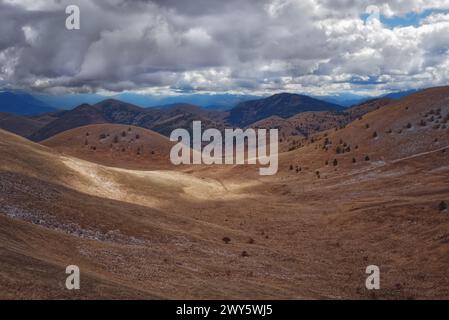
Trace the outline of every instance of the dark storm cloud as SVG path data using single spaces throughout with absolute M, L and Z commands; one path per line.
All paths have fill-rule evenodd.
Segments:
M 443 17 L 437 17 L 417 27 L 389 29 L 379 24 L 365 25 L 360 16 L 368 4 L 377 4 L 386 15 L 408 11 L 402 1 L 300 0 L 193 0 L 189 1 L 171 0 L 111 0 L 107 1 L 75 0 L 46 1 L 42 0 L 0 0 L 0 83 L 4 85 L 44 90 L 97 91 L 141 90 L 146 92 L 178 90 L 189 91 L 246 91 L 251 92 L 277 90 L 303 91 L 357 89 L 363 83 L 374 83 L 379 91 L 391 84 L 406 87 L 419 81 L 421 85 L 442 83 L 448 78 L 442 70 L 448 62 L 448 21 Z M 81 31 L 65 30 L 65 6 L 77 4 L 81 10 Z M 449 4 L 441 2 L 410 0 L 409 7 L 417 11 Z

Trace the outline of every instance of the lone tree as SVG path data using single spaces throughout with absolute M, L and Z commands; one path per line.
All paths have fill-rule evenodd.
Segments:
M 368 155 L 365 157 L 365 161 L 370 161 L 370 157 Z
M 333 164 L 333 166 L 337 166 L 338 164 L 338 160 L 336 159 L 334 159 Z
M 249 253 L 248 255 L 247 251 L 243 251 L 241 254 L 242 257 L 249 257 Z
M 373 134 L 373 138 L 377 138 L 378 136 L 377 131 L 376 130 Z
M 439 210 L 441 211 L 445 211 L 448 207 L 447 203 L 444 201 L 442 201 L 439 205 Z

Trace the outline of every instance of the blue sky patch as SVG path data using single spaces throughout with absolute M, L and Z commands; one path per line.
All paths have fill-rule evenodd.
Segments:
M 381 14 L 380 16 L 380 20 L 382 24 L 389 28 L 404 27 L 412 26 L 416 27 L 420 25 L 421 21 L 433 14 L 443 13 L 449 13 L 449 10 L 429 9 L 418 13 L 416 12 L 410 12 L 404 15 L 400 16 L 387 17 Z M 370 15 L 368 14 L 363 14 L 361 18 L 364 21 L 366 21 Z

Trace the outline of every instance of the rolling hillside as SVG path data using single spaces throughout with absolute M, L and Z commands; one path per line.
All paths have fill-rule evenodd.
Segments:
M 93 162 L 114 167 L 118 167 L 132 169 L 146 169 L 165 168 L 172 167 L 169 158 L 170 150 L 173 145 L 168 138 L 146 129 L 130 126 L 111 124 L 100 124 L 81 127 L 65 131 L 42 142 L 42 144 L 62 153 Z
M 41 128 L 45 125 L 45 122 L 40 121 L 37 119 L 26 117 L 8 113 L 0 113 L 0 128 L 19 135 L 24 137 L 28 137 Z
M 71 155 L 84 156 L 82 141 L 90 136 L 89 147 L 103 134 L 108 138 L 128 126 L 95 125 L 68 131 L 45 142 L 49 146 L 43 146 L 0 130 L 0 286 L 5 289 L 0 295 L 10 298 L 157 298 L 216 299 L 323 298 L 390 299 L 443 298 L 449 296 L 449 281 L 445 275 L 448 268 L 449 215 L 440 203 L 449 201 L 449 141 L 448 128 L 449 88 L 435 88 L 412 95 L 384 108 L 376 109 L 349 124 L 300 139 L 291 151 L 280 153 L 279 174 L 262 178 L 254 166 L 199 166 L 180 171 L 162 169 L 138 170 L 122 167 L 123 163 L 117 163 L 115 168 L 80 159 Z M 65 266 L 74 262 L 82 268 L 84 290 L 73 294 L 64 290 Z M 382 288 L 374 294 L 364 290 L 365 267 L 371 264 L 379 265 L 382 272 Z M 153 133 L 143 132 L 142 136 L 162 149 L 166 141 Z M 106 155 L 108 147 L 107 142 L 99 150 L 99 155 Z M 98 161 L 87 152 L 85 160 Z M 131 140 L 123 139 L 120 145 L 128 145 Z
M 205 126 L 220 128 L 224 126 L 223 121 L 225 113 L 214 111 L 209 111 L 199 107 L 191 105 L 174 105 L 170 107 L 160 108 L 150 108 L 146 109 L 116 100 L 109 99 L 91 106 L 87 104 L 82 105 L 72 110 L 61 112 L 56 119 L 29 137 L 34 141 L 42 141 L 67 130 L 88 125 L 109 123 L 114 124 L 133 125 L 152 130 L 168 136 L 176 128 L 181 128 L 190 129 L 192 120 L 197 120 L 202 121 Z

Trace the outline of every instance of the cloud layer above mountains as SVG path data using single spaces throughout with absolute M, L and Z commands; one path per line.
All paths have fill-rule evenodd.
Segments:
M 341 0 L 155 0 L 115 0 L 105 1 L 83 0 L 0 0 L 0 86 L 54 92 L 136 91 L 141 93 L 210 92 L 270 93 L 286 91 L 316 94 L 342 92 L 379 92 L 449 84 L 449 0 L 369 1 Z M 65 28 L 65 7 L 74 4 L 81 8 L 81 29 L 70 31 Z M 394 21 L 412 14 L 416 17 L 416 23 L 406 25 L 384 24 L 384 19 Z M 381 19 L 363 19 L 368 6 L 378 9 Z

